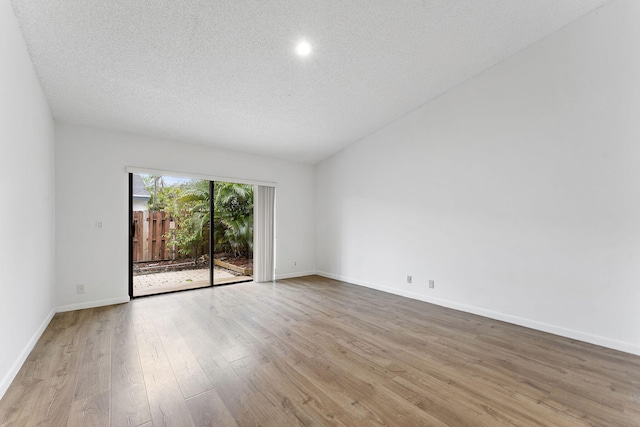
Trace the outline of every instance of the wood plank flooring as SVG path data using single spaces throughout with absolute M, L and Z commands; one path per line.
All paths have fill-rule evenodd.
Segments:
M 640 357 L 575 341 L 316 276 L 260 284 L 241 284 L 138 299 L 128 304 L 56 314 L 0 403 L 0 426 L 384 426 L 640 426 Z

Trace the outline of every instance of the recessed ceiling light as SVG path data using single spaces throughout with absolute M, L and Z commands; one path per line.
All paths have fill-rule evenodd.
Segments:
M 313 48 L 311 44 L 307 41 L 305 40 L 301 40 L 296 46 L 295 50 L 296 52 L 299 56 L 307 56 L 312 52 Z

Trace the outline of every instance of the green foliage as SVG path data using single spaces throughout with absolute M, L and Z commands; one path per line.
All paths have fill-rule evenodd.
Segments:
M 168 211 L 175 201 L 180 195 L 180 188 L 177 186 L 167 186 L 164 182 L 163 177 L 158 175 L 150 175 L 148 176 L 142 176 L 147 190 L 151 196 L 148 205 L 149 211 Z
M 165 207 L 175 222 L 175 227 L 171 232 L 168 244 L 177 250 L 179 254 L 196 259 L 202 253 L 208 252 L 209 230 L 209 181 L 193 180 L 183 184 L 179 184 L 173 187 L 176 191 L 176 197 L 172 199 L 172 203 Z
M 145 178 L 145 183 L 150 194 L 149 209 L 166 211 L 175 222 L 175 228 L 170 232 L 168 244 L 177 250 L 178 254 L 196 259 L 201 254 L 207 252 L 209 240 L 210 209 L 209 182 L 205 180 L 192 180 L 186 183 L 170 185 L 165 185 L 161 177 L 150 176 Z M 253 247 L 253 187 L 249 185 L 224 182 L 214 182 L 214 251 L 229 253 L 239 256 L 252 257 Z
M 226 252 L 239 256 L 252 257 L 253 249 L 253 187 L 249 185 L 224 182 L 216 182 L 214 186 L 214 244 L 216 252 Z

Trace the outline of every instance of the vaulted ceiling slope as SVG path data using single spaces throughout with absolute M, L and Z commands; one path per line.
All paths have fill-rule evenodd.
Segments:
M 50 106 L 57 120 L 279 157 L 313 164 L 393 121 L 453 87 L 595 9 L 610 0 L 240 0 L 13 0 L 13 5 Z M 314 49 L 306 58 L 295 55 L 295 44 L 305 38 Z

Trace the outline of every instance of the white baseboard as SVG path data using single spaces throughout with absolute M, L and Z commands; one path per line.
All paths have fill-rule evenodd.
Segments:
M 302 277 L 311 275 L 315 275 L 317 273 L 314 271 L 303 271 L 305 272 L 300 272 L 288 273 L 280 275 L 276 274 L 275 277 L 276 280 L 286 279 L 293 278 Z
M 467 305 L 447 300 L 431 297 L 425 295 L 346 277 L 326 272 L 319 271 L 315 274 L 325 277 L 346 282 L 357 285 L 382 291 L 393 294 L 410 298 L 461 311 L 541 331 L 572 339 L 589 343 L 640 356 L 640 345 L 631 342 L 621 341 L 585 332 L 566 328 L 529 319 L 502 313 L 474 306 Z
M 29 355 L 56 313 L 56 308 L 54 307 L 50 311 L 21 352 L 17 359 L 15 361 L 10 369 L 2 379 L 0 382 L 0 399 L 2 398 L 23 365 Z
M 64 312 L 97 307 L 126 303 L 130 302 L 130 296 L 120 297 L 101 300 L 91 301 L 80 303 L 61 306 L 57 307 L 57 312 Z

